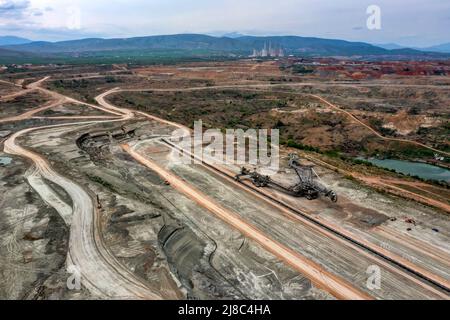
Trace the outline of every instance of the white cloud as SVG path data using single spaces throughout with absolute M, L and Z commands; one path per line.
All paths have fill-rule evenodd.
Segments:
M 116 37 L 190 32 L 195 33 L 208 33 L 218 30 L 257 34 L 291 34 L 309 36 L 328 37 L 379 43 L 384 42 L 401 42 L 405 44 L 426 45 L 434 43 L 450 41 L 448 31 L 450 27 L 450 1 L 429 0 L 425 3 L 421 0 L 377 0 L 376 4 L 381 7 L 383 23 L 382 30 L 370 31 L 365 28 L 367 16 L 365 11 L 369 5 L 373 4 L 373 0 L 342 0 L 338 1 L 316 0 L 285 0 L 281 1 L 265 0 L 197 0 L 193 1 L 177 0 L 26 0 L 0 0 L 0 32 L 5 33 L 8 27 L 18 27 L 22 24 L 24 28 L 15 30 L 20 35 L 28 35 L 34 38 L 57 40 L 68 38 L 91 36 Z M 73 23 L 73 15 L 69 13 L 71 7 L 78 8 L 80 15 L 79 23 Z M 15 19 L 11 18 L 15 11 Z

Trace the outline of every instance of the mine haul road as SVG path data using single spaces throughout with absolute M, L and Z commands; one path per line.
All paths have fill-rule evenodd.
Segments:
M 108 91 L 95 98 L 100 106 L 85 103 L 49 90 L 41 88 L 40 84 L 48 78 L 45 78 L 29 86 L 29 89 L 40 90 L 56 99 L 55 105 L 68 101 L 99 109 L 122 118 L 111 120 L 82 122 L 25 129 L 14 134 L 5 141 L 5 152 L 27 158 L 33 161 L 39 173 L 46 179 L 62 187 L 73 200 L 73 219 L 71 229 L 68 260 L 79 268 L 82 278 L 82 283 L 93 293 L 102 298 L 147 299 L 162 299 L 161 295 L 154 292 L 133 275 L 130 271 L 114 258 L 105 246 L 100 233 L 99 216 L 92 197 L 80 186 L 55 172 L 43 157 L 20 146 L 16 142 L 17 138 L 30 132 L 64 126 L 67 127 L 129 120 L 135 118 L 135 113 L 148 118 L 189 132 L 189 129 L 184 126 L 161 119 L 143 112 L 138 112 L 117 107 L 107 102 L 104 98 L 110 94 L 123 91 L 149 91 L 153 89 L 138 90 L 125 90 L 117 88 Z M 124 144 L 123 149 L 131 154 L 137 161 L 151 168 L 172 183 L 175 188 L 188 195 L 199 204 L 205 207 L 243 233 L 256 241 L 269 251 L 296 269 L 309 277 L 312 281 L 339 298 L 350 299 L 373 299 L 367 293 L 363 292 L 336 276 L 325 271 L 318 265 L 268 237 L 259 230 L 225 209 L 189 185 L 181 179 L 143 157 Z M 28 118 L 36 113 L 31 112 L 21 116 Z M 192 88 L 192 90 L 215 89 L 211 88 Z M 223 88 L 244 87 L 239 86 L 223 86 Z M 174 89 L 154 91 L 178 91 Z M 179 91 L 191 91 L 191 89 L 180 89 Z
M 284 87 L 297 87 L 307 85 L 305 84 L 288 84 L 246 84 L 224 85 L 205 87 L 196 87 L 172 89 L 171 88 L 165 89 L 158 88 L 150 89 L 127 89 L 115 88 L 101 95 L 101 101 L 108 105 L 113 106 L 105 101 L 104 97 L 113 93 L 126 92 L 181 92 L 187 92 L 202 91 L 222 89 L 241 89 L 245 90 Z M 313 98 L 320 101 L 336 111 L 340 113 L 344 114 L 354 122 L 363 127 L 379 138 L 385 141 L 390 141 L 411 144 L 420 147 L 428 149 L 432 151 L 443 155 L 450 156 L 450 152 L 442 151 L 413 140 L 386 137 L 367 124 L 360 120 L 353 114 L 330 102 L 321 96 L 313 94 L 306 94 Z M 286 92 L 278 91 L 282 93 L 297 95 L 298 93 L 286 91 Z M 96 101 L 101 104 L 99 100 Z M 311 83 L 310 85 L 315 85 Z
M 337 241 L 357 250 L 363 255 L 373 258 L 375 263 L 400 274 L 412 281 L 435 293 L 444 299 L 449 298 L 448 294 L 450 286 L 450 282 L 446 279 L 431 272 L 396 254 L 348 231 L 332 223 L 315 218 L 313 214 L 297 209 L 286 203 L 282 199 L 278 199 L 265 189 L 256 187 L 249 181 L 235 181 L 235 173 L 224 167 L 215 165 L 209 162 L 210 159 L 200 159 L 189 151 L 183 149 L 164 138 L 160 141 L 176 151 L 182 151 L 196 160 L 207 170 L 225 177 L 233 185 L 243 190 L 257 196 L 261 201 L 268 203 L 288 217 L 291 217 L 301 223 L 312 227 L 318 232 Z M 437 290 L 434 286 L 443 290 Z
M 27 158 L 33 161 L 42 177 L 62 187 L 72 199 L 74 205 L 69 248 L 69 261 L 80 269 L 83 283 L 90 291 L 101 297 L 114 298 L 124 298 L 161 299 L 160 295 L 153 293 L 112 257 L 102 243 L 98 223 L 98 215 L 89 194 L 78 185 L 55 172 L 44 158 L 37 154 L 27 150 L 16 144 L 17 138 L 33 131 L 47 129 L 54 127 L 92 124 L 96 123 L 128 120 L 134 118 L 134 113 L 127 109 L 118 108 L 108 103 L 104 97 L 113 92 L 114 89 L 97 96 L 96 100 L 102 107 L 94 106 L 116 115 L 122 115 L 122 119 L 110 121 L 79 122 L 68 124 L 26 129 L 13 134 L 5 143 L 5 152 Z M 230 213 L 222 209 L 216 204 L 197 194 L 196 199 L 215 213 L 219 212 L 226 215 L 221 217 L 230 219 L 235 227 L 256 240 L 272 253 L 286 261 L 296 269 L 309 275 L 322 287 L 337 297 L 345 299 L 373 299 L 369 295 L 355 288 L 334 275 L 330 274 L 314 263 L 306 260 L 300 255 L 268 238 L 249 224 L 241 221 Z M 143 116 L 186 130 L 187 128 L 144 113 L 138 112 Z M 54 99 L 67 101 L 72 99 L 53 92 L 51 94 Z M 30 112 L 22 116 L 22 118 L 30 118 L 36 112 Z M 186 184 L 184 188 L 189 188 Z M 47 93 L 51 93 L 43 89 Z
M 54 183 L 64 189 L 71 198 L 73 203 L 73 214 L 70 232 L 69 252 L 68 257 L 69 263 L 77 267 L 80 273 L 82 284 L 92 293 L 96 296 L 102 298 L 127 299 L 161 299 L 162 297 L 145 286 L 126 268 L 116 260 L 104 246 L 99 229 L 99 215 L 89 194 L 80 186 L 55 172 L 43 157 L 20 146 L 16 142 L 17 138 L 32 131 L 58 127 L 62 125 L 56 125 L 36 128 L 25 129 L 14 134 L 5 141 L 4 146 L 5 152 L 32 160 L 42 177 Z M 70 126 L 100 123 L 97 121 L 89 123 L 83 122 L 63 125 Z
M 359 238 L 355 239 L 353 234 L 349 234 L 342 229 L 336 230 L 334 226 L 327 226 L 326 229 L 339 235 L 345 234 L 344 238 L 349 239 L 349 245 L 356 247 L 361 246 L 359 249 L 363 255 L 371 256 L 384 266 L 401 274 L 416 283 L 418 283 L 439 296 L 444 299 L 448 299 L 449 283 L 447 280 L 436 276 L 406 260 L 384 249 Z M 139 162 L 157 172 L 164 177 L 174 178 L 167 172 L 151 161 L 141 156 L 127 145 L 121 146 Z M 152 89 L 126 89 L 114 88 L 96 98 L 96 101 L 105 108 L 116 107 L 105 100 L 106 96 L 119 92 L 138 91 L 153 91 Z M 186 134 L 190 134 L 191 130 L 185 126 L 142 112 L 136 112 L 146 117 L 164 124 L 170 125 L 183 130 Z M 191 191 L 194 190 L 194 200 L 201 205 L 205 206 L 208 201 L 198 201 L 195 188 L 187 192 L 187 188 L 179 190 L 192 197 Z M 189 91 L 204 90 L 209 88 L 186 88 L 177 90 L 167 89 L 155 89 L 154 91 Z M 213 169 L 231 178 L 232 173 L 222 168 L 215 168 Z M 324 289 L 330 292 L 334 292 L 338 298 L 343 296 L 335 292 L 335 287 L 327 287 L 325 285 Z M 286 205 L 283 203 L 280 208 L 291 212 L 292 208 L 282 207 Z M 306 273 L 313 282 L 315 281 L 314 274 Z M 274 205 L 280 207 L 277 201 L 273 202 L 273 198 L 268 200 Z M 290 262 L 278 254 L 277 256 L 292 266 Z M 237 184 L 242 187 L 253 188 L 249 185 Z M 437 290 L 430 282 L 443 290 L 444 291 Z M 247 87 L 247 85 L 238 85 L 233 87 Z M 231 88 L 228 86 L 221 86 L 218 88 Z M 293 267 L 299 271 L 301 267 L 297 266 Z M 304 217 L 309 215 L 302 213 Z M 341 242 L 344 239 L 336 239 Z M 407 141 L 414 144 L 414 141 Z M 208 162 L 203 164 L 208 166 Z M 216 215 L 218 211 L 213 211 Z M 303 222 L 309 222 L 304 219 Z M 265 193 L 263 198 L 267 196 Z M 271 251 L 270 248 L 265 248 Z M 393 263 L 396 265 L 389 265 Z
M 170 172 L 161 167 L 154 162 L 142 156 L 127 144 L 123 144 L 122 148 L 137 161 L 158 174 L 164 179 L 169 182 L 172 187 L 186 195 L 200 205 L 213 213 L 247 237 L 257 242 L 265 249 L 307 277 L 319 287 L 329 292 L 336 297 L 341 299 L 356 300 L 369 300 L 373 299 L 370 295 L 354 287 L 340 278 L 328 272 L 322 267 L 283 245 L 266 236 L 264 233 L 245 221 L 235 214 L 219 205 L 213 200 Z
M 110 109 L 88 104 L 39 87 L 41 83 L 48 79 L 47 77 L 29 85 L 29 89 L 41 90 L 52 97 L 55 101 L 46 106 L 37 108 L 18 116 L 13 119 L 9 118 L 4 122 L 28 119 L 38 112 L 61 104 L 67 101 L 78 103 L 102 110 L 120 118 L 112 120 L 78 122 L 45 126 L 25 129 L 17 132 L 4 141 L 4 151 L 9 154 L 19 156 L 31 160 L 34 164 L 38 173 L 44 178 L 63 188 L 71 198 L 73 203 L 68 256 L 67 261 L 68 265 L 74 265 L 80 273 L 82 284 L 96 297 L 102 299 L 136 299 L 159 300 L 163 298 L 160 294 L 155 292 L 145 285 L 128 269 L 119 262 L 104 245 L 100 225 L 99 214 L 92 198 L 81 186 L 64 177 L 53 170 L 47 160 L 38 154 L 24 148 L 17 144 L 16 139 L 34 131 L 63 127 L 70 127 L 106 123 L 127 121 L 134 117 L 134 113 L 124 109 L 119 112 L 116 107 Z M 55 204 L 54 209 L 58 210 L 60 204 Z M 63 214 L 63 218 L 68 219 Z

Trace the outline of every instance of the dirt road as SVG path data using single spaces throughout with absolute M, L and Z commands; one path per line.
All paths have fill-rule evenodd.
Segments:
M 382 266 L 400 275 L 442 298 L 447 299 L 448 295 L 437 290 L 428 284 L 405 272 L 404 269 L 410 269 L 414 274 L 418 274 L 450 289 L 450 282 L 447 280 L 417 265 L 401 256 L 383 248 L 378 245 L 367 240 L 335 224 L 319 218 L 316 218 L 312 212 L 303 212 L 301 214 L 287 202 L 283 201 L 284 194 L 278 195 L 271 190 L 262 188 L 257 188 L 249 181 L 236 182 L 234 178 L 236 173 L 231 171 L 223 166 L 219 166 L 212 164 L 215 161 L 207 162 L 211 159 L 200 159 L 187 150 L 182 150 L 196 159 L 208 170 L 216 174 L 219 173 L 227 178 L 232 185 L 240 189 L 244 192 L 248 192 L 254 195 L 263 202 L 270 204 L 273 208 L 294 221 L 301 223 L 310 227 L 316 232 L 332 239 L 337 243 L 343 244 L 357 251 L 362 255 L 371 258 L 375 264 Z M 395 267 L 379 257 L 385 257 L 400 264 L 401 268 Z M 178 151 L 183 149 L 163 139 L 163 142 Z M 344 240 L 344 237 L 352 241 Z M 374 256 L 371 252 L 378 254 Z M 316 225 L 319 224 L 324 227 Z
M 44 200 L 55 208 L 66 222 L 71 225 L 68 259 L 68 263 L 76 266 L 80 270 L 82 284 L 95 296 L 102 298 L 125 299 L 162 299 L 162 297 L 143 284 L 141 280 L 135 277 L 133 273 L 114 258 L 104 245 L 100 230 L 99 214 L 90 195 L 79 185 L 60 175 L 52 169 L 50 165 L 43 157 L 20 146 L 16 142 L 16 138 L 34 131 L 62 127 L 68 127 L 125 121 L 133 118 L 134 114 L 128 110 L 124 111 L 117 108 L 105 108 L 80 102 L 76 100 L 40 87 L 41 83 L 49 78 L 44 78 L 28 86 L 34 90 L 40 90 L 49 95 L 56 101 L 48 105 L 37 108 L 16 117 L 1 119 L 0 122 L 22 120 L 31 118 L 34 114 L 59 105 L 65 102 L 75 102 L 108 112 L 116 116 L 114 120 L 80 122 L 25 129 L 15 133 L 4 142 L 4 152 L 29 159 L 34 162 L 36 169 L 34 176 L 38 175 L 58 185 L 65 190 L 72 200 L 73 205 L 72 212 L 72 217 L 68 217 L 68 208 L 61 203 L 59 199 L 48 194 L 44 194 Z M 64 119 L 77 119 L 72 117 L 64 117 Z
M 348 171 L 337 167 L 315 157 L 304 155 L 305 158 L 322 166 L 340 173 L 347 176 L 350 176 L 363 183 L 376 189 L 381 189 L 389 192 L 392 194 L 405 198 L 433 207 L 438 208 L 446 212 L 450 213 L 450 205 L 444 201 L 440 201 L 426 196 L 427 191 L 420 194 L 403 188 L 398 185 L 408 185 L 408 183 L 400 180 L 397 182 L 393 179 L 387 179 L 374 176 L 368 176 L 358 173 Z M 414 182 L 410 184 L 414 187 Z M 423 185 L 423 183 L 419 185 Z
M 411 263 L 405 259 L 394 254 L 382 248 L 376 246 L 369 242 L 358 239 L 360 242 L 364 242 L 365 245 L 371 248 L 385 256 L 390 257 L 395 261 L 399 261 L 403 264 L 408 266 L 411 270 L 415 270 L 421 274 L 425 274 L 429 279 L 431 279 L 437 283 L 441 283 L 448 288 L 450 285 L 447 280 L 439 277 Z M 149 118 L 169 125 L 173 125 L 174 127 L 181 128 L 189 132 L 189 129 L 184 126 L 177 124 L 175 124 L 169 121 L 140 112 L 143 115 Z M 128 91 L 128 90 L 116 88 L 102 95 L 102 100 L 96 100 L 100 103 L 105 103 L 104 107 L 108 106 L 108 107 L 112 106 L 110 103 L 106 102 L 105 97 L 110 94 L 117 92 L 124 91 Z M 424 198 L 423 200 L 432 200 L 427 203 L 429 204 L 434 205 L 440 205 L 440 203 L 436 203 L 432 199 Z M 429 290 L 436 291 L 431 287 L 425 285 Z M 346 233 L 346 231 L 340 229 L 341 232 Z M 353 237 L 355 236 L 350 234 L 349 237 Z M 441 297 L 447 297 L 445 294 Z M 196 90 L 199 88 L 191 88 Z M 411 279 L 414 281 L 416 279 Z M 190 88 L 186 90 L 190 90 Z M 334 228 L 335 226 L 331 226 Z
M 26 129 L 16 133 L 5 141 L 5 152 L 28 158 L 34 162 L 40 175 L 63 188 L 73 200 L 73 212 L 72 225 L 69 249 L 69 260 L 80 268 L 83 284 L 92 292 L 100 297 L 117 299 L 121 298 L 160 299 L 161 295 L 152 291 L 137 278 L 125 267 L 113 257 L 104 245 L 100 233 L 99 216 L 91 196 L 80 186 L 55 172 L 44 158 L 17 145 L 16 138 L 36 130 L 49 129 L 53 127 L 85 125 L 106 122 L 124 121 L 136 118 L 135 113 L 146 117 L 184 130 L 188 133 L 189 128 L 147 114 L 117 107 L 107 102 L 104 97 L 116 92 L 138 90 L 124 90 L 116 88 L 99 95 L 96 99 L 100 106 L 93 105 L 79 101 L 40 87 L 40 83 L 47 79 L 43 79 L 37 83 L 30 85 L 32 89 L 37 89 L 52 96 L 56 100 L 53 106 L 67 102 L 77 103 L 104 111 L 121 118 L 108 121 L 93 121 Z M 127 145 L 123 145 L 123 149 L 139 162 L 161 175 L 165 179 L 175 188 L 186 195 L 247 236 L 309 278 L 315 283 L 339 298 L 348 299 L 371 299 L 370 295 L 355 288 L 350 284 L 338 277 L 326 271 L 319 265 L 309 260 L 280 243 L 276 242 L 232 212 L 225 209 L 186 182 L 156 164 L 150 160 L 143 157 Z M 40 107 L 17 117 L 26 119 L 41 111 Z M 218 87 L 178 89 L 175 91 L 195 90 L 204 90 Z M 245 86 L 222 86 L 218 88 L 249 87 Z M 79 117 L 79 119 L 91 119 L 88 117 Z M 55 203 L 55 209 L 62 206 Z M 162 89 L 154 91 L 174 91 Z M 73 117 L 64 117 L 64 119 L 74 119 Z M 52 199 L 46 199 L 51 203 Z
M 147 91 L 162 92 L 168 92 L 179 91 L 184 92 L 208 90 L 212 89 L 251 88 L 267 88 L 281 86 L 277 84 L 263 84 L 259 85 L 252 84 L 248 85 L 229 85 L 205 87 L 197 87 L 173 89 L 123 89 L 118 87 L 110 90 L 102 94 L 96 98 L 96 101 L 106 109 L 119 110 L 122 112 L 127 109 L 118 108 L 107 101 L 105 98 L 111 94 L 123 92 L 143 92 Z M 395 141 L 404 143 L 408 143 L 431 150 L 438 153 L 450 155 L 450 153 L 444 152 L 415 141 L 404 139 L 391 138 L 385 137 L 378 132 L 355 117 L 354 115 L 347 111 L 342 109 L 319 96 L 315 95 L 310 95 L 338 111 L 344 113 L 354 121 L 365 127 L 378 137 L 387 141 Z M 384 183 L 377 184 L 382 187 L 389 187 L 388 190 L 394 194 L 410 198 L 419 200 L 419 202 L 442 209 L 449 212 L 449 205 L 444 203 L 410 191 Z M 185 126 L 157 117 L 136 110 L 136 112 L 148 118 L 185 130 L 186 132 L 190 132 L 190 129 Z M 365 182 L 365 176 L 360 179 L 368 184 L 373 184 L 374 180 L 369 176 Z M 289 86 L 306 85 L 304 84 L 286 84 Z
M 19 115 L 0 119 L 0 123 L 12 122 L 24 120 L 28 119 L 32 117 L 36 114 L 41 112 L 58 106 L 66 102 L 66 99 L 63 97 L 57 97 L 59 98 L 55 101 L 31 110 Z
M 248 223 L 235 214 L 218 205 L 207 196 L 194 188 L 186 182 L 161 167 L 154 162 L 142 156 L 129 146 L 125 144 L 121 147 L 136 160 L 153 171 L 157 173 L 173 187 L 216 215 L 221 219 L 249 238 L 254 240 L 267 250 L 306 276 L 319 287 L 329 292 L 338 298 L 344 299 L 361 300 L 373 299 L 370 295 L 355 288 L 351 285 L 340 278 L 324 270 L 322 267 L 290 249 L 266 236 L 263 232 Z
M 374 129 L 360 120 L 355 116 L 351 113 L 345 110 L 317 95 L 310 95 L 319 100 L 327 105 L 337 111 L 345 114 L 355 122 L 362 126 L 366 128 L 378 137 L 386 141 L 392 141 L 413 144 L 420 147 L 426 148 L 433 151 L 437 153 L 444 154 L 450 157 L 450 153 L 436 149 L 416 141 L 406 139 L 392 138 L 386 137 L 384 136 Z
M 47 129 L 61 126 L 60 125 L 21 130 L 13 135 L 4 142 L 5 152 L 32 160 L 42 177 L 58 185 L 65 190 L 72 200 L 73 204 L 73 214 L 71 226 L 69 249 L 69 261 L 79 269 L 82 283 L 92 293 L 101 298 L 128 299 L 161 299 L 162 297 L 148 288 L 129 270 L 116 260 L 104 246 L 100 232 L 98 212 L 90 195 L 80 186 L 55 172 L 43 157 L 20 146 L 15 142 L 18 137 L 36 130 Z M 80 123 L 67 124 L 64 126 L 86 125 L 86 122 Z
M 175 92 L 173 91 L 181 92 L 202 91 L 206 90 L 229 89 L 240 89 L 263 88 L 289 87 L 310 86 L 315 86 L 315 83 L 295 83 L 291 84 L 287 83 L 288 84 L 253 84 L 231 85 L 224 85 L 205 87 L 177 88 L 161 89 L 157 88 L 153 89 L 127 89 L 115 88 L 101 95 L 101 99 L 97 100 L 101 105 L 110 104 L 103 99 L 108 95 L 120 92 L 143 92 L 147 91 L 158 92 Z M 361 121 L 351 113 L 342 109 L 334 104 L 319 96 L 318 95 L 310 94 L 310 96 L 321 101 L 337 111 L 345 114 L 354 121 L 368 129 L 376 136 L 386 141 L 395 141 L 404 143 L 408 143 L 431 150 L 438 153 L 450 156 L 450 153 L 443 151 L 434 148 L 413 140 L 386 137 L 368 125 Z M 285 93 L 292 93 L 287 91 Z

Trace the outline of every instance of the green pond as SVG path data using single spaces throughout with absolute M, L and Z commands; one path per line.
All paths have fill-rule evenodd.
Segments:
M 416 176 L 428 180 L 445 181 L 450 183 L 450 170 L 436 166 L 424 163 L 414 162 L 399 160 L 387 159 L 383 160 L 375 159 L 368 159 L 368 161 L 380 167 L 397 170 L 396 171 L 407 175 Z

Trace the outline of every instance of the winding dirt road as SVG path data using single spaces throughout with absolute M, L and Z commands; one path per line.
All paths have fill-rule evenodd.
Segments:
M 268 88 L 282 86 L 277 84 L 247 84 L 243 85 L 226 85 L 206 87 L 197 87 L 173 89 L 161 89 L 157 88 L 153 89 L 146 88 L 142 89 L 124 89 L 117 87 L 106 92 L 97 97 L 96 101 L 105 108 L 114 108 L 123 112 L 128 109 L 118 108 L 107 101 L 105 98 L 110 95 L 122 92 L 171 92 L 178 91 L 183 92 L 200 91 L 214 89 L 227 89 L 238 88 L 242 89 L 257 88 Z M 373 185 L 377 181 L 378 188 L 385 188 L 393 194 L 417 201 L 449 212 L 449 205 L 444 202 L 438 201 L 420 194 L 414 193 L 408 190 L 383 182 L 375 177 L 358 176 L 359 179 L 369 185 Z M 441 154 L 445 154 L 450 156 L 450 153 L 445 152 L 412 140 L 385 137 L 381 134 L 360 120 L 351 113 L 342 109 L 321 97 L 317 95 L 309 95 L 312 97 L 321 101 L 337 111 L 345 114 L 360 125 L 365 127 L 378 137 L 386 141 L 394 141 L 411 144 L 428 149 Z M 134 111 L 150 119 L 185 130 L 187 133 L 191 130 L 185 126 L 139 111 Z M 283 84 L 283 86 L 289 86 L 306 85 L 304 84 Z M 353 176 L 353 173 L 348 173 Z
M 14 134 L 4 142 L 4 152 L 32 160 L 42 177 L 58 185 L 65 190 L 72 200 L 73 206 L 73 214 L 71 226 L 69 249 L 69 259 L 80 271 L 83 285 L 92 293 L 101 298 L 128 299 L 161 299 L 162 297 L 148 288 L 125 267 L 115 259 L 105 247 L 100 233 L 99 214 L 91 197 L 82 187 L 55 172 L 43 157 L 20 146 L 16 142 L 17 138 L 33 131 L 61 127 L 62 125 L 25 129 Z M 77 123 L 67 124 L 63 126 L 72 126 L 99 123 L 95 122 L 87 123 Z
M 366 128 L 379 138 L 380 138 L 386 141 L 392 141 L 397 142 L 408 143 L 431 150 L 437 153 L 444 154 L 450 156 L 449 152 L 442 151 L 426 145 L 422 143 L 415 141 L 406 139 L 392 138 L 386 137 L 371 127 L 360 120 L 355 116 L 351 113 L 345 110 L 317 95 L 310 95 L 319 100 L 327 105 L 337 111 L 345 114 L 355 122 L 362 126 Z
M 161 89 L 157 88 L 153 89 L 126 89 L 116 88 L 101 95 L 103 101 L 104 97 L 113 93 L 126 92 L 144 92 L 148 91 L 155 92 L 187 92 L 222 89 L 238 89 L 265 88 L 288 87 L 313 86 L 317 84 L 311 83 L 295 83 L 293 84 L 253 84 L 231 85 L 225 85 L 205 87 L 178 88 L 176 89 Z M 428 149 L 437 153 L 450 156 L 450 153 L 431 147 L 419 142 L 412 140 L 386 137 L 371 127 L 360 120 L 350 112 L 347 111 L 328 101 L 319 95 L 309 94 L 308 95 L 324 103 L 335 110 L 346 115 L 360 125 L 362 125 L 378 137 L 386 141 L 393 141 L 411 144 Z M 286 91 L 280 93 L 292 94 L 296 94 L 291 92 Z M 96 101 L 100 103 L 99 100 Z
M 424 269 L 419 267 L 403 258 L 371 243 L 358 238 L 357 241 L 374 250 L 382 255 L 391 258 L 395 261 L 400 261 L 400 263 L 436 282 L 443 284 L 446 288 L 450 287 L 450 283 L 446 280 Z M 168 172 L 149 160 L 141 156 L 136 152 L 132 150 L 129 146 L 124 145 L 122 148 L 142 164 L 157 172 L 172 184 L 172 180 L 174 177 Z M 396 269 L 389 265 L 378 259 L 377 263 L 382 264 L 391 270 L 399 272 L 410 280 L 421 285 L 426 289 L 431 291 L 444 298 L 448 298 L 448 296 L 436 290 L 432 287 L 412 277 L 400 269 Z M 198 201 L 198 195 L 196 190 L 179 189 L 179 181 L 173 180 L 176 188 L 183 192 L 195 200 L 201 205 L 205 206 L 204 199 L 206 202 L 213 202 L 201 195 L 201 201 Z M 143 112 L 138 112 L 141 114 L 153 120 L 182 129 L 189 135 L 190 129 L 182 125 L 175 123 L 153 116 L 147 114 Z M 99 103 L 105 107 L 114 107 L 113 105 L 105 100 L 105 97 L 113 93 L 129 91 L 136 91 L 137 89 L 130 90 L 115 88 L 101 95 L 101 99 L 96 99 Z M 314 283 L 315 281 L 314 274 L 304 272 L 304 268 L 302 273 L 306 274 Z M 354 239 L 356 235 L 350 234 L 343 229 L 339 229 L 340 232 L 345 234 Z M 292 265 L 287 257 L 279 254 L 278 257 Z M 334 288 L 329 288 L 323 287 L 326 291 L 334 290 Z M 298 270 L 302 269 L 298 266 L 294 266 Z M 234 176 L 234 174 L 228 172 L 228 175 Z M 224 168 L 220 168 L 219 171 L 224 171 Z M 265 248 L 271 252 L 271 248 Z M 330 228 L 337 228 L 334 225 Z M 212 212 L 217 214 L 217 210 Z M 242 232 L 246 231 L 238 228 Z M 193 88 L 194 90 L 198 90 L 198 88 Z M 362 254 L 367 254 L 366 252 L 362 252 Z M 184 180 L 182 183 L 187 184 Z M 162 91 L 166 91 L 164 88 Z M 232 225 L 236 227 L 233 223 Z
M 353 300 L 369 300 L 373 299 L 370 295 L 354 287 L 337 276 L 330 273 L 325 270 L 319 265 L 283 245 L 268 237 L 264 233 L 245 221 L 235 214 L 217 204 L 207 196 L 173 174 L 159 166 L 154 162 L 142 156 L 127 144 L 123 144 L 122 148 L 137 161 L 158 174 L 164 179 L 169 182 L 171 186 L 186 195 L 230 225 L 247 237 L 257 242 L 265 249 L 282 260 L 307 277 L 319 287 L 329 292 L 337 298 Z
M 63 97 L 59 97 L 56 101 L 52 102 L 49 103 L 45 105 L 31 110 L 16 116 L 9 117 L 0 119 L 0 123 L 12 122 L 24 120 L 28 119 L 32 117 L 36 114 L 41 112 L 58 106 L 66 102 L 68 100 Z
M 40 87 L 45 78 L 28 86 L 33 90 L 40 90 L 56 100 L 50 105 L 41 107 L 18 116 L 12 121 L 28 119 L 38 112 L 68 102 L 80 104 L 105 111 L 112 115 L 102 121 L 78 122 L 66 124 L 25 129 L 15 133 L 4 142 L 5 152 L 30 159 L 34 162 L 38 174 L 63 188 L 71 198 L 73 202 L 70 240 L 68 260 L 80 269 L 83 285 L 95 295 L 101 298 L 128 299 L 160 299 L 165 298 L 149 288 L 129 270 L 118 261 L 114 257 L 105 246 L 102 239 L 99 215 L 91 195 L 80 186 L 54 171 L 48 162 L 41 156 L 18 145 L 16 141 L 19 137 L 35 131 L 60 127 L 71 127 L 128 120 L 136 118 L 136 114 L 188 131 L 186 127 L 145 113 L 117 107 L 106 101 L 105 97 L 113 93 L 124 91 L 189 91 L 219 88 L 254 87 L 255 85 L 221 86 L 201 88 L 145 90 L 134 89 L 130 90 L 115 88 L 100 95 L 95 99 L 101 106 L 89 104 Z M 183 180 L 138 153 L 127 144 L 121 147 L 136 160 L 157 173 L 171 184 L 176 189 L 185 194 L 246 236 L 256 241 L 264 248 L 309 278 L 318 286 L 326 290 L 338 298 L 347 299 L 373 299 L 370 295 L 356 288 L 339 277 L 326 271 L 319 265 L 272 239 L 237 215 L 221 206 Z M 77 118 L 89 120 L 90 116 Z M 62 117 L 66 119 L 78 119 L 73 117 Z M 259 87 L 268 87 L 272 85 L 262 85 Z M 324 103 L 331 104 L 324 99 Z M 58 210 L 56 203 L 54 208 Z M 431 148 L 424 145 L 420 146 Z
M 194 158 L 198 159 L 201 166 L 215 174 L 219 173 L 225 177 L 237 188 L 241 188 L 244 192 L 248 192 L 257 197 L 262 201 L 274 207 L 274 209 L 279 210 L 285 216 L 293 220 L 301 223 L 311 228 L 338 243 L 342 243 L 357 251 L 362 255 L 372 259 L 373 263 L 392 271 L 421 286 L 426 290 L 432 292 L 443 299 L 447 299 L 448 295 L 425 283 L 403 270 L 388 263 L 379 257 L 383 256 L 397 262 L 401 265 L 412 271 L 446 287 L 450 289 L 450 282 L 447 280 L 409 261 L 403 257 L 377 245 L 335 224 L 322 219 L 315 218 L 313 212 L 307 212 L 303 210 L 303 215 L 299 215 L 296 209 L 292 207 L 276 196 L 270 190 L 257 188 L 249 181 L 236 182 L 234 178 L 236 173 L 222 166 L 217 166 L 211 163 L 206 159 L 200 159 L 188 150 L 185 150 L 163 139 L 163 143 L 178 151 L 182 151 Z M 355 242 L 349 242 L 336 234 L 339 234 Z M 379 255 L 374 255 L 364 248 L 365 247 Z M 319 227 L 316 223 L 326 227 L 326 228 Z M 330 232 L 331 229 L 337 233 Z M 355 245 L 356 242 L 361 245 Z M 309 217 L 306 220 L 305 216 Z
M 116 299 L 141 299 L 158 300 L 163 298 L 159 293 L 155 293 L 114 257 L 105 246 L 100 231 L 99 213 L 94 205 L 92 198 L 81 186 L 62 176 L 53 170 L 48 162 L 40 155 L 24 148 L 17 144 L 17 138 L 35 131 L 63 127 L 74 127 L 82 125 L 87 125 L 125 121 L 133 118 L 134 114 L 130 111 L 117 108 L 105 108 L 84 103 L 40 87 L 47 77 L 29 85 L 30 89 L 42 91 L 55 99 L 51 104 L 37 108 L 15 117 L 0 119 L 0 122 L 23 120 L 31 118 L 36 113 L 59 105 L 65 102 L 75 102 L 108 112 L 114 116 L 104 116 L 108 119 L 112 117 L 114 120 L 78 122 L 25 129 L 17 132 L 10 136 L 4 143 L 4 152 L 29 159 L 34 162 L 36 169 L 32 174 L 31 178 L 39 178 L 38 175 L 56 184 L 65 190 L 72 200 L 73 205 L 71 218 L 67 216 L 67 209 L 56 197 L 45 197 L 46 202 L 53 206 L 67 223 L 71 226 L 68 259 L 68 263 L 76 266 L 80 272 L 82 284 L 95 296 L 99 298 Z M 76 117 L 64 117 L 64 119 L 76 119 Z

